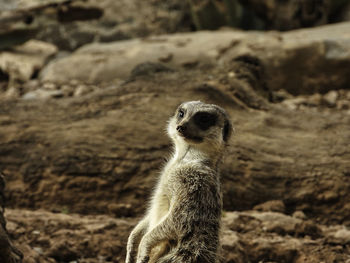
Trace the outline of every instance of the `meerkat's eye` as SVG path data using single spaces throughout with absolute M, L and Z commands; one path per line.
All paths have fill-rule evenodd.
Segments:
M 204 130 L 206 130 L 212 126 L 216 125 L 217 117 L 215 114 L 204 112 L 198 112 L 198 113 L 194 115 L 194 121 L 197 126 L 201 129 Z
M 183 110 L 181 108 L 178 113 L 178 116 L 179 118 L 183 118 L 185 114 Z

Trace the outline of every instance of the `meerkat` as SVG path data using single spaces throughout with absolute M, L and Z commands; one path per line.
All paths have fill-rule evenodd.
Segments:
M 146 214 L 132 231 L 128 239 L 127 248 L 126 263 L 144 263 L 149 262 L 164 263 L 169 262 L 180 263 L 211 263 L 218 262 L 219 234 L 221 219 L 222 202 L 219 169 L 225 149 L 233 130 L 232 125 L 227 113 L 219 106 L 198 101 L 182 102 L 168 122 L 167 133 L 173 142 L 174 148 L 172 156 L 163 169 L 151 199 L 149 208 Z

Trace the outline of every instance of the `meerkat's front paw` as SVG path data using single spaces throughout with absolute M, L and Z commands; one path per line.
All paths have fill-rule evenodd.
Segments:
M 142 256 L 138 257 L 138 258 L 136 263 L 148 263 L 149 259 L 149 256 Z
M 129 253 L 126 255 L 125 263 L 133 263 L 132 259 Z

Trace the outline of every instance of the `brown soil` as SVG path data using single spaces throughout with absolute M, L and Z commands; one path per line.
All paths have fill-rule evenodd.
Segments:
M 286 99 L 281 103 L 271 103 L 253 91 L 248 97 L 244 90 L 245 80 L 230 81 L 230 71 L 210 69 L 210 79 L 206 70 L 177 72 L 151 73 L 151 75 L 135 76 L 127 83 L 120 85 L 107 85 L 99 90 L 79 97 L 45 100 L 8 100 L 1 104 L 1 166 L 7 178 L 8 214 L 8 228 L 12 238 L 27 256 L 24 262 L 123 262 L 126 240 L 130 230 L 145 209 L 146 203 L 159 171 L 170 151 L 170 143 L 164 132 L 166 121 L 176 106 L 183 101 L 197 99 L 218 104 L 226 108 L 232 117 L 237 132 L 228 151 L 222 174 L 225 210 L 249 210 L 260 204 L 255 209 L 265 211 L 277 211 L 281 215 L 271 220 L 254 215 L 239 214 L 239 220 L 225 220 L 224 229 L 230 229 L 224 245 L 223 262 L 261 262 L 344 262 L 348 259 L 350 238 L 346 226 L 350 226 L 349 209 L 349 176 L 350 166 L 348 149 L 350 116 L 347 109 L 330 108 L 320 100 L 320 104 L 312 106 L 306 103 L 313 99 L 306 96 Z M 301 213 L 302 222 L 284 223 L 284 216 Z M 348 91 L 338 91 L 337 104 Z M 278 205 L 262 204 L 270 200 L 280 200 Z M 340 237 L 335 234 L 341 228 Z

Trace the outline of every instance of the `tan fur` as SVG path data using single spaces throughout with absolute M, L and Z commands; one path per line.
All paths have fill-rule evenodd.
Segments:
M 217 261 L 219 244 L 219 235 L 222 205 L 220 183 L 219 168 L 227 142 L 232 132 L 232 126 L 225 111 L 216 105 L 203 103 L 198 101 L 182 103 L 176 111 L 174 116 L 169 120 L 167 132 L 174 143 L 174 152 L 172 157 L 163 169 L 152 197 L 149 208 L 145 216 L 133 230 L 128 238 L 126 263 L 140 263 L 153 262 L 161 263 L 170 262 L 213 263 Z

